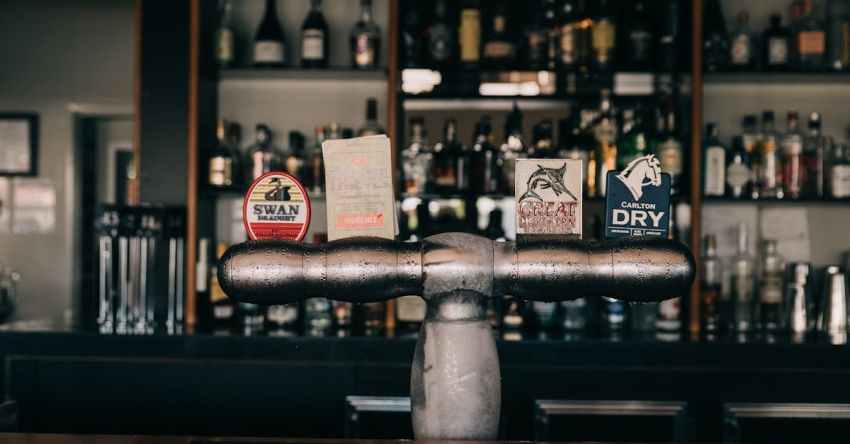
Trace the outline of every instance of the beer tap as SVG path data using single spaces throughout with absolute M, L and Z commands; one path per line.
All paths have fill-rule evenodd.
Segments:
M 291 303 L 315 296 L 356 303 L 383 301 L 400 296 L 419 295 L 427 302 L 427 312 L 417 341 L 411 375 L 411 403 L 414 434 L 419 439 L 496 439 L 501 402 L 500 371 L 496 347 L 486 315 L 487 299 L 507 295 L 542 302 L 569 301 L 580 297 L 614 295 L 628 302 L 653 302 L 685 295 L 694 279 L 695 267 L 691 252 L 679 242 L 660 238 L 626 238 L 597 242 L 568 237 L 524 236 L 516 242 L 497 242 L 468 233 L 444 233 L 425 238 L 420 242 L 402 242 L 376 238 L 349 238 L 318 245 L 275 240 L 251 241 L 231 247 L 222 258 L 218 270 L 220 283 L 227 295 L 236 301 L 267 305 Z

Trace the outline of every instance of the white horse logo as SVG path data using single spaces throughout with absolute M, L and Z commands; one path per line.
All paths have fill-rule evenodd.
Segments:
M 652 154 L 631 160 L 627 167 L 616 176 L 629 190 L 636 201 L 642 197 L 642 188 L 650 185 L 655 186 L 661 186 L 661 178 L 660 163 Z

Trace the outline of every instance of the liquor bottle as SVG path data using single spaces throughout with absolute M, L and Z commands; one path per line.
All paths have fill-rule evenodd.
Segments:
M 406 193 L 416 196 L 428 192 L 431 183 L 432 161 L 433 156 L 427 146 L 425 125 L 424 120 L 420 117 L 410 117 L 410 139 L 408 144 L 402 153 L 402 169 L 404 181 L 404 189 Z
M 401 43 L 401 66 L 411 68 L 418 67 L 422 62 L 422 33 L 423 35 L 422 25 L 418 8 L 412 7 L 408 7 L 404 15 L 403 23 L 400 31 Z
M 284 171 L 293 176 L 303 184 L 305 181 L 305 177 L 304 170 L 305 166 L 303 154 L 305 142 L 305 137 L 300 131 L 289 131 L 289 149 L 285 152 L 284 159 Z
M 585 298 L 580 298 L 570 301 L 565 301 L 561 303 L 562 316 L 561 325 L 564 331 L 573 332 L 583 331 L 587 325 L 587 312 L 586 314 L 587 304 Z
M 373 98 L 369 98 L 366 103 L 366 121 L 358 130 L 357 137 L 362 137 L 376 135 L 385 134 L 385 129 L 377 122 L 377 99 Z
M 824 68 L 826 57 L 826 32 L 824 24 L 817 16 L 814 9 L 813 0 L 804 0 L 803 5 L 803 17 L 801 21 L 795 37 L 795 53 L 797 56 L 797 62 L 801 68 L 814 70 Z
M 433 222 L 429 207 L 429 202 L 423 200 L 423 201 L 418 204 L 416 208 L 416 226 L 414 234 L 415 239 L 420 241 L 426 237 L 430 236 L 436 233 L 434 229 Z
M 330 39 L 327 23 L 323 15 L 321 8 L 321 0 L 311 0 L 311 8 L 301 27 L 301 63 L 302 67 L 311 68 L 325 68 L 328 64 L 328 43 Z
M 793 0 L 790 5 L 789 42 L 789 47 L 790 65 L 795 67 L 799 65 L 798 52 L 797 54 L 798 47 L 797 43 L 798 39 L 798 35 L 801 29 L 803 17 L 803 0 Z
M 827 25 L 828 39 L 827 37 L 828 51 L 828 66 L 834 70 L 845 70 L 850 69 L 850 3 L 844 0 L 828 0 L 827 12 L 826 16 L 828 21 Z
M 707 0 L 705 15 L 706 19 L 703 34 L 703 64 L 705 70 L 711 72 L 720 70 L 726 66 L 729 53 L 729 43 L 725 19 L 720 4 L 720 0 Z
M 764 248 L 760 263 L 759 271 L 760 275 L 759 282 L 759 296 L 762 332 L 774 333 L 784 328 L 782 280 L 784 267 L 781 256 L 777 253 L 777 244 L 775 240 L 767 239 L 763 242 Z
M 507 195 L 513 195 L 515 186 L 515 172 L 516 160 L 525 156 L 522 129 L 523 116 L 515 101 L 512 111 L 508 114 L 504 128 L 504 137 L 497 162 L 501 170 L 500 179 L 501 179 L 500 190 Z
M 273 171 L 278 171 L 283 167 L 280 150 L 273 145 L 271 138 L 271 131 L 267 125 L 261 123 L 256 126 L 255 132 L 256 142 L 247 150 L 247 176 L 250 181 L 255 180 L 264 174 Z
M 267 307 L 265 319 L 266 329 L 271 335 L 280 336 L 292 336 L 296 334 L 300 327 L 300 312 L 298 302 L 284 305 L 272 305 Z
M 325 130 L 323 126 L 319 125 L 314 128 L 315 141 L 308 154 L 305 169 L 305 181 L 308 191 L 311 195 L 320 195 L 324 193 L 325 187 L 325 178 L 323 157 L 322 150 L 322 144 L 325 139 Z
M 456 127 L 456 120 L 452 118 L 446 120 L 444 127 L 443 140 L 434 146 L 433 161 L 434 170 L 433 174 L 434 180 L 434 191 L 441 194 L 451 194 L 459 192 L 458 182 L 462 175 L 465 176 L 465 173 L 461 171 L 467 166 L 462 157 L 463 145 L 457 140 Z
M 231 19 L 232 11 L 232 2 L 229 0 L 225 0 L 222 5 L 220 15 L 220 22 L 215 34 L 215 60 L 218 65 L 223 68 L 232 65 L 235 58 L 235 41 L 234 32 Z
M 617 151 L 616 141 L 617 137 L 617 126 L 612 109 L 610 97 L 610 90 L 602 89 L 599 108 L 599 115 L 592 130 L 595 141 L 594 155 L 595 159 L 596 195 L 601 197 L 606 195 L 607 187 L 607 172 L 616 169 Z
M 750 167 L 753 153 L 757 144 L 758 136 L 756 129 L 757 121 L 756 116 L 752 115 L 746 115 L 743 120 L 743 124 L 744 132 L 738 136 L 734 138 L 731 151 L 730 150 L 726 167 L 726 195 L 736 199 L 740 199 L 751 196 L 752 176 L 752 171 Z
M 737 21 L 737 27 L 732 33 L 730 39 L 731 43 L 730 52 L 730 64 L 733 68 L 740 69 L 745 69 L 752 68 L 755 58 L 754 56 L 755 52 L 754 37 L 749 27 L 749 15 L 747 10 L 741 10 L 738 15 Z
M 559 120 L 559 149 L 557 154 L 557 158 L 577 160 L 581 161 L 582 175 L 583 181 L 587 181 L 588 169 L 589 149 L 586 143 L 586 139 L 580 128 L 580 124 L 576 121 L 578 116 L 575 114 L 571 113 L 569 118 Z
M 508 27 L 508 15 L 507 6 L 504 0 L 498 0 L 494 7 L 490 26 L 483 43 L 482 54 L 483 63 L 492 67 L 508 67 L 513 65 L 516 60 L 516 50 L 514 42 L 510 35 Z
M 776 70 L 787 69 L 790 64 L 790 31 L 781 25 L 781 14 L 777 13 L 773 13 L 770 17 L 770 27 L 764 31 L 763 38 L 763 46 L 764 68 L 770 70 Z
M 720 141 L 718 137 L 717 124 L 712 122 L 706 124 L 706 139 L 704 143 L 704 159 L 705 167 L 703 186 L 705 196 L 723 196 L 725 191 L 726 177 L 725 179 L 726 167 L 726 149 Z
M 834 198 L 846 198 L 850 197 L 850 148 L 846 145 L 837 145 L 829 166 L 829 189 L 830 195 Z
M 806 171 L 803 160 L 803 135 L 800 131 L 799 124 L 799 114 L 795 111 L 789 111 L 787 115 L 787 129 L 782 138 L 782 163 L 783 195 L 790 198 L 795 199 L 801 196 L 806 179 Z
M 526 66 L 531 69 L 544 70 L 552 70 L 556 68 L 557 62 L 558 41 L 557 6 L 555 0 L 542 0 L 542 5 L 534 20 L 530 23 L 524 34 L 524 46 Z
M 350 33 L 350 44 L 352 59 L 352 67 L 356 69 L 375 69 L 378 65 L 380 56 L 381 34 L 380 28 L 374 23 L 371 8 L 371 0 L 360 0 L 361 8 L 360 20 L 354 25 Z
M 668 103 L 665 122 L 665 131 L 656 146 L 655 152 L 660 163 L 661 172 L 670 174 L 671 180 L 671 194 L 677 194 L 682 191 L 681 177 L 683 168 L 683 149 L 677 133 L 675 107 L 672 98 Z
M 225 119 L 218 118 L 216 128 L 216 135 L 217 143 L 209 157 L 208 186 L 219 188 L 227 188 L 238 184 L 239 158 L 238 152 L 228 141 L 225 134 L 227 125 Z
M 285 54 L 285 47 L 284 34 L 278 19 L 275 0 L 266 0 L 264 14 L 256 33 L 254 44 L 253 62 L 255 67 L 280 67 L 284 65 L 286 61 Z
M 584 0 L 565 0 L 562 5 L 558 20 L 559 32 L 559 64 L 564 69 L 569 69 L 575 67 L 578 59 L 578 50 L 577 46 L 581 24 L 581 17 L 578 10 L 578 3 Z
M 739 226 L 738 235 L 738 250 L 732 261 L 731 280 L 732 303 L 734 307 L 732 319 L 734 330 L 745 333 L 751 331 L 754 326 L 754 308 L 755 278 L 754 260 L 749 253 L 749 241 L 746 224 L 742 222 Z
M 232 325 L 235 319 L 235 303 L 225 294 L 218 281 L 217 264 L 221 257 L 228 248 L 227 243 L 220 243 L 216 245 L 215 256 L 216 260 L 215 264 L 209 268 L 209 293 L 210 303 L 212 307 L 212 320 L 213 328 L 217 330 L 222 329 L 229 329 Z
M 601 298 L 602 306 L 601 314 L 602 318 L 602 327 L 607 334 L 619 335 L 625 328 L 627 319 L 626 314 L 626 304 L 622 301 L 608 297 Z
M 681 11 L 680 0 L 668 0 L 663 14 L 663 18 L 659 40 L 659 51 L 660 67 L 663 72 L 675 72 L 679 70 L 680 48 L 680 33 L 681 35 L 680 15 Z
M 624 169 L 631 162 L 637 158 L 647 155 L 649 150 L 649 136 L 644 123 L 642 110 L 625 110 L 623 113 L 623 127 L 621 135 L 618 138 L 616 143 L 617 149 L 617 169 Z
M 633 5 L 624 35 L 626 40 L 623 53 L 624 53 L 625 69 L 633 71 L 644 71 L 652 69 L 654 42 L 655 37 L 653 31 L 653 26 L 649 16 L 647 5 L 645 0 L 636 0 Z
M 464 0 L 460 9 L 459 43 L 460 51 L 460 63 L 465 67 L 469 68 L 476 67 L 480 61 L 481 39 L 481 11 L 477 0 Z
M 704 239 L 705 251 L 701 261 L 700 306 L 701 329 L 708 333 L 716 333 L 720 327 L 720 314 L 725 313 L 724 308 L 722 289 L 722 264 L 717 256 L 716 247 L 716 235 L 712 234 L 707 234 Z
M 474 192 L 481 193 L 497 193 L 499 184 L 497 158 L 498 160 L 498 151 L 493 144 L 492 126 L 490 116 L 484 115 L 478 122 L 475 128 L 472 148 L 469 154 L 470 163 L 469 168 L 469 189 Z
M 597 7 L 592 30 L 592 42 L 594 67 L 600 71 L 609 71 L 613 69 L 616 46 L 616 26 L 613 18 L 611 14 L 612 10 L 611 6 L 607 0 L 598 0 Z
M 333 324 L 333 320 L 332 305 L 329 299 L 321 297 L 315 297 L 303 301 L 304 309 L 304 328 L 306 333 L 311 336 L 325 336 L 330 330 Z
M 753 160 L 754 184 L 752 198 L 782 198 L 782 177 L 781 160 L 778 156 L 779 135 L 775 132 L 774 115 L 773 111 L 764 111 L 762 115 L 762 130 Z
M 455 54 L 455 38 L 454 33 L 449 23 L 447 0 L 436 0 L 434 8 L 434 16 L 433 21 L 427 32 L 428 36 L 428 55 L 431 63 L 438 67 L 447 66 L 453 62 Z
M 814 112 L 810 114 L 808 122 L 808 133 L 803 142 L 803 160 L 806 178 L 803 192 L 806 196 L 813 197 L 824 197 L 826 180 L 825 175 L 826 171 L 825 162 L 830 143 L 829 138 L 825 137 L 821 134 L 821 118 L 820 113 Z
M 544 119 L 533 126 L 532 131 L 532 142 L 529 148 L 529 157 L 545 159 L 555 158 L 555 147 L 553 141 L 553 130 L 552 121 L 549 119 Z

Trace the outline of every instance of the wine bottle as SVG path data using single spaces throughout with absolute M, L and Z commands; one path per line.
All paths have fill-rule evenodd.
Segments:
M 284 34 L 278 19 L 275 0 L 266 0 L 265 11 L 262 19 L 255 36 L 253 61 L 255 66 L 260 67 L 282 67 L 285 63 L 285 45 Z
M 329 39 L 328 26 L 321 10 L 321 0 L 311 0 L 311 8 L 303 23 L 301 30 L 301 63 L 302 67 L 313 68 L 323 68 L 328 66 L 328 45 Z

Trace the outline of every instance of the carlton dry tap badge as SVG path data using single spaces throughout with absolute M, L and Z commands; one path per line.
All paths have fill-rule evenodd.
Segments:
M 632 160 L 623 171 L 610 171 L 607 175 L 607 188 L 605 238 L 645 235 L 667 237 L 669 225 L 671 179 L 669 174 L 660 172 L 660 161 L 652 154 Z
M 516 208 L 516 220 L 517 234 L 561 234 L 582 236 L 582 166 L 580 160 L 544 159 L 517 159 L 515 171 Z
M 303 239 L 309 227 L 311 210 L 309 198 L 303 186 L 291 175 L 281 172 L 270 172 L 256 179 L 249 188 L 243 203 L 243 221 L 249 238 L 253 240 L 264 239 L 277 239 L 299 241 Z

